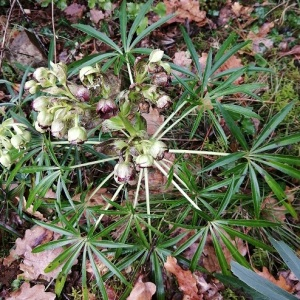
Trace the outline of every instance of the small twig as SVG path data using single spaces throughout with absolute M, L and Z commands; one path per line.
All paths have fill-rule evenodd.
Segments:
M 57 55 L 56 50 L 56 33 L 55 29 L 54 14 L 54 1 L 52 0 L 51 3 L 51 14 L 52 24 L 53 36 L 53 40 L 54 56 L 54 62 L 56 65 L 56 59 Z
M 0 73 L 2 69 L 2 63 L 4 55 L 4 48 L 6 40 L 7 32 L 10 21 L 11 16 L 16 0 L 13 0 L 13 1 L 10 8 L 7 20 L 5 27 L 4 34 L 3 33 L 3 38 L 0 51 Z

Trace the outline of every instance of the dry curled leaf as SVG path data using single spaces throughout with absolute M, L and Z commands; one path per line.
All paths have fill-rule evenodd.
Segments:
M 257 270 L 255 270 L 256 273 L 266 279 L 272 282 L 272 283 L 285 290 L 288 292 L 292 292 L 293 291 L 293 287 L 287 284 L 287 282 L 285 278 L 281 275 L 280 274 L 278 279 L 277 279 L 270 273 L 266 267 L 263 267 L 263 269 L 261 272 Z
M 280 57 L 286 56 L 289 55 L 295 55 L 296 57 L 300 57 L 300 45 L 298 45 L 294 46 L 290 51 L 285 52 L 281 52 L 279 53 Z
M 176 258 L 169 256 L 168 256 L 164 266 L 166 270 L 176 276 L 180 290 L 184 293 L 185 298 L 183 299 L 197 300 L 202 299 L 202 296 L 198 295 L 197 281 L 191 272 L 191 271 L 187 270 L 183 270 L 177 263 L 177 262 Z
M 156 286 L 154 283 L 150 282 L 143 282 L 142 280 L 142 276 L 140 276 L 138 280 L 130 294 L 127 300 L 151 300 L 156 291 Z
M 206 12 L 204 11 L 200 11 L 199 2 L 198 0 L 164 0 L 164 3 L 166 7 L 166 13 L 169 14 L 176 13 L 176 16 L 169 21 L 168 23 L 179 22 L 179 23 L 183 23 L 187 20 L 190 22 L 194 21 L 195 22 L 196 22 L 199 27 L 201 27 L 207 24 L 208 20 L 206 17 Z
M 50 292 L 45 292 L 45 288 L 44 286 L 39 284 L 32 287 L 31 288 L 29 282 L 24 282 L 18 290 L 11 293 L 9 297 L 5 299 L 8 300 L 53 300 L 57 297 L 54 293 Z
M 150 107 L 149 113 L 142 113 L 143 118 L 146 120 L 147 128 L 147 132 L 149 135 L 153 135 L 162 123 L 163 123 L 164 119 L 163 115 L 160 115 L 158 109 Z

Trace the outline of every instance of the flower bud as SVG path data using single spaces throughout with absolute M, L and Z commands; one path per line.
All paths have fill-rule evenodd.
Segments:
M 3 137 L 1 138 L 1 142 L 2 146 L 6 149 L 4 150 L 10 150 L 12 147 L 12 145 L 10 141 L 7 137 Z
M 150 54 L 149 59 L 149 63 L 156 63 L 160 61 L 161 61 L 162 58 L 164 54 L 164 51 L 163 51 L 159 49 L 157 49 L 153 50 Z
M 78 88 L 76 94 L 74 95 L 82 101 L 87 102 L 85 101 L 89 101 L 90 97 L 90 93 L 88 89 L 82 86 Z
M 65 86 L 67 78 L 66 79 L 67 67 L 65 64 L 61 63 L 53 64 L 55 63 L 50 62 L 52 70 L 53 75 L 55 75 L 60 83 Z
M 12 161 L 11 163 L 11 159 L 9 155 L 9 154 L 2 154 L 0 157 L 0 162 L 4 167 L 9 168 L 10 168 Z
M 84 67 L 80 70 L 79 75 L 80 81 L 85 85 L 92 84 L 93 82 L 94 74 L 98 73 L 100 71 L 96 68 L 91 67 L 93 66 L 88 66 Z
M 158 99 L 156 103 L 157 108 L 161 109 L 165 109 L 169 107 L 171 102 L 171 98 L 169 96 L 165 95 L 164 95 L 159 98 Z
M 38 123 L 38 122 L 37 120 L 34 124 L 36 130 L 41 133 L 45 133 L 47 130 L 43 128 L 40 127 Z
M 160 141 L 154 141 L 154 142 L 151 146 L 149 150 L 149 152 L 151 155 L 155 160 L 159 160 L 163 159 L 165 152 L 169 151 L 167 146 L 164 142 Z
M 38 91 L 39 85 L 35 80 L 31 80 L 27 82 L 26 82 L 24 86 L 25 89 L 28 89 L 30 94 L 34 94 Z
M 25 142 L 25 143 L 30 142 L 31 138 L 31 134 L 28 130 L 24 130 L 22 136 L 22 137 Z
M 101 99 L 97 104 L 96 111 L 100 116 L 100 118 L 104 119 L 108 119 L 116 115 L 117 109 L 117 107 L 114 101 L 110 99 Z
M 87 139 L 87 133 L 84 127 L 78 126 L 77 126 L 70 128 L 68 131 L 68 141 L 72 144 L 80 144 L 84 143 Z
M 67 130 L 65 122 L 64 122 L 60 119 L 56 119 L 52 122 L 51 127 L 51 133 L 54 137 L 61 138 L 66 134 L 66 130 Z
M 49 103 L 49 97 L 44 96 L 40 96 L 33 100 L 32 105 L 33 110 L 39 112 L 43 110 L 46 110 Z
M 42 87 L 47 87 L 54 86 L 56 81 L 56 77 L 52 74 L 50 70 L 44 67 L 39 67 L 41 68 L 37 68 L 33 74 L 33 77 L 39 82 Z
M 136 159 L 136 165 L 141 168 L 147 168 L 152 166 L 154 162 L 154 160 L 152 156 L 148 154 L 143 154 L 139 155 Z
M 135 176 L 135 171 L 134 166 L 132 163 L 126 162 L 123 162 L 116 164 L 114 170 L 114 178 L 116 182 L 120 184 L 129 182 L 130 181 L 134 180 Z
M 13 135 L 10 141 L 13 147 L 17 149 L 19 149 L 23 147 L 24 145 L 25 144 L 23 139 L 22 136 L 17 134 L 18 135 Z
M 37 121 L 39 126 L 44 129 L 45 128 L 47 128 L 51 126 L 53 119 L 53 115 L 46 110 L 41 110 L 43 111 L 40 111 L 37 117 Z

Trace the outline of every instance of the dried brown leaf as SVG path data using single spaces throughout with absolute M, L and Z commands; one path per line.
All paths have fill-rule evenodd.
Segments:
M 284 206 L 279 206 L 278 200 L 270 196 L 264 199 L 261 205 L 262 210 L 262 214 L 264 217 L 264 218 L 273 222 L 279 222 L 284 223 L 286 216 L 287 212 L 288 212 Z
M 149 135 L 153 135 L 162 123 L 163 123 L 164 119 L 163 115 L 160 115 L 158 109 L 150 107 L 149 113 L 142 113 L 142 116 L 145 118 L 147 126 L 147 132 Z
M 78 19 L 82 18 L 83 16 L 83 14 L 86 10 L 86 6 L 84 5 L 79 4 L 75 3 L 73 3 L 67 7 L 64 11 L 65 14 L 73 18 Z
M 95 9 L 91 9 L 90 12 L 90 18 L 93 23 L 98 24 L 100 20 L 106 19 L 105 18 L 105 14 L 100 10 Z
M 142 276 L 140 276 L 138 280 L 130 294 L 127 300 L 151 300 L 156 291 L 156 286 L 154 283 L 150 282 L 143 282 L 142 280 Z
M 53 300 L 57 297 L 54 293 L 50 292 L 45 292 L 45 288 L 44 286 L 39 284 L 32 287 L 31 288 L 29 282 L 25 282 L 21 285 L 20 289 L 16 291 L 11 293 L 10 296 L 5 300 Z
M 185 299 L 196 300 L 202 299 L 202 296 L 198 295 L 197 281 L 193 275 L 190 270 L 184 271 L 177 263 L 177 259 L 173 257 L 168 255 L 166 263 L 164 265 L 165 269 L 169 272 L 176 276 L 180 290 L 184 293 Z
M 187 20 L 190 22 L 194 21 L 195 22 L 196 22 L 199 27 L 205 26 L 207 24 L 208 20 L 206 17 L 206 12 L 204 11 L 200 11 L 199 2 L 198 0 L 164 0 L 164 4 L 166 5 L 166 12 L 167 14 L 176 13 L 176 16 L 169 21 L 168 23 L 179 22 L 179 23 L 183 23 Z
M 298 45 L 294 46 L 290 51 L 285 52 L 281 52 L 279 53 L 280 57 L 281 57 L 289 55 L 300 55 L 300 45 Z
M 261 272 L 257 270 L 255 270 L 256 273 L 266 279 L 270 281 L 279 287 L 287 291 L 287 292 L 291 292 L 293 291 L 293 287 L 287 284 L 287 282 L 285 278 L 281 275 L 280 274 L 279 279 L 275 279 L 275 278 L 269 271 L 266 267 L 263 267 L 263 269 Z

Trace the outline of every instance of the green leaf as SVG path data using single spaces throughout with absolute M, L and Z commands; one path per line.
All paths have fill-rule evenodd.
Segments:
M 51 241 L 45 244 L 40 245 L 36 247 L 32 250 L 32 253 L 37 253 L 42 252 L 46 250 L 52 250 L 57 248 L 67 246 L 65 245 L 76 243 L 74 242 L 78 241 L 78 238 L 74 238 L 66 239 L 68 238 L 64 238 L 62 239 Z
M 221 112 L 224 118 L 226 123 L 230 130 L 230 131 L 244 149 L 244 150 L 248 150 L 249 149 L 248 144 L 245 138 L 240 129 L 236 124 L 232 118 L 229 114 L 217 100 L 216 105 Z
M 228 164 L 230 164 L 234 162 L 243 157 L 244 157 L 245 153 L 243 152 L 237 152 L 220 158 L 208 166 L 204 168 L 200 171 L 197 173 L 199 174 L 210 171 L 211 170 L 217 168 L 222 167 Z
M 37 197 L 39 198 L 43 197 L 50 188 L 55 180 L 59 177 L 61 173 L 60 170 L 59 170 L 52 173 L 51 173 L 42 179 L 30 192 L 29 197 L 28 195 L 28 200 L 26 204 L 26 208 L 28 208 L 33 202 Z
M 278 241 L 274 239 L 270 236 L 269 239 L 274 247 L 278 252 L 288 267 L 294 274 L 299 280 L 300 278 L 300 260 L 295 253 L 287 244 L 282 241 Z
M 230 185 L 227 189 L 226 193 L 220 204 L 219 208 L 215 216 L 213 217 L 218 218 L 219 218 L 222 213 L 224 212 L 227 207 L 229 203 L 232 198 L 233 192 L 234 194 L 235 186 L 234 178 L 233 176 Z
M 229 267 L 227 262 L 223 251 L 219 241 L 214 231 L 215 230 L 210 229 L 212 240 L 217 258 L 221 268 L 223 274 L 228 275 L 230 275 Z
M 76 228 L 71 228 L 68 230 L 58 226 L 54 225 L 55 224 L 46 223 L 36 220 L 34 220 L 35 223 L 51 231 L 58 233 L 62 235 L 71 236 L 78 236 L 76 237 L 80 238 L 80 233 L 79 233 L 74 229 Z
M 86 66 L 91 66 L 104 60 L 111 58 L 118 57 L 118 54 L 114 52 L 108 52 L 108 53 L 93 55 L 86 57 L 69 65 L 68 74 L 68 78 L 69 78 L 78 73 L 80 70 L 81 69 Z
M 284 119 L 291 110 L 295 103 L 295 101 L 293 101 L 287 105 L 278 113 L 272 117 L 270 121 L 266 124 L 258 136 L 253 145 L 251 149 L 251 152 L 255 151 L 268 137 Z
M 113 40 L 108 37 L 107 35 L 97 30 L 89 25 L 79 24 L 73 24 L 72 27 L 73 27 L 84 32 L 85 33 L 101 41 L 109 46 L 122 55 L 123 53 L 119 46 L 115 44 Z
M 126 47 L 131 51 L 134 47 L 137 43 L 138 43 L 145 37 L 148 35 L 154 30 L 159 27 L 163 24 L 169 20 L 174 17 L 174 14 L 170 15 L 169 15 L 162 18 L 160 20 L 149 26 L 137 36 L 130 46 Z M 129 39 L 129 35 L 128 38 L 127 45 L 129 45 L 130 44 Z M 152 2 L 151 0 L 150 2 Z
M 96 261 L 95 263 L 95 258 L 92 252 L 90 247 L 88 247 L 88 251 L 89 259 L 91 263 L 93 271 L 93 275 L 94 274 L 96 279 L 97 285 L 101 293 L 102 299 L 105 300 L 109 300 L 107 293 L 107 290 L 105 286 L 101 275 L 100 275 L 98 267 Z
M 180 31 L 181 29 L 182 34 L 188 50 L 189 50 L 192 59 L 197 71 L 197 75 L 199 76 L 199 80 L 202 76 L 202 69 L 199 62 L 199 56 L 196 50 L 192 41 L 185 30 L 183 26 L 180 26 Z
M 120 8 L 119 21 L 120 19 L 120 30 L 122 42 L 122 44 L 124 48 L 124 52 L 127 52 L 127 48 L 126 50 L 127 44 L 127 37 L 126 33 L 127 29 L 127 15 L 126 4 L 126 0 L 123 0 L 121 5 Z
M 256 247 L 261 248 L 268 251 L 272 251 L 272 247 L 271 247 L 260 241 L 255 238 L 252 238 L 252 237 L 232 228 L 222 224 L 222 226 L 220 226 L 220 225 L 223 220 L 221 221 L 217 220 L 217 221 L 213 222 L 219 225 L 219 227 L 220 227 L 226 231 L 230 236 L 233 236 L 238 237 L 247 242 L 255 246 Z M 256 220 L 252 220 L 250 221 L 254 221 Z M 277 227 L 279 225 L 278 223 Z
M 128 34 L 126 49 L 128 52 L 128 50 L 133 48 L 135 46 L 130 47 L 134 34 L 135 34 L 140 23 L 146 14 L 149 10 L 153 2 L 153 0 L 149 0 L 141 7 L 137 16 L 136 16 L 134 21 L 132 25 Z
M 231 111 L 235 113 L 237 113 L 243 116 L 250 118 L 255 118 L 261 120 L 262 118 L 257 114 L 250 109 L 248 108 L 237 105 L 231 104 L 223 104 L 223 106 L 227 111 Z
M 260 189 L 257 178 L 256 173 L 250 162 L 250 164 L 248 165 L 249 169 L 249 173 L 250 177 L 251 187 L 252 198 L 254 206 L 254 213 L 257 219 L 258 218 L 259 218 L 261 206 L 261 200 Z
M 257 291 L 273 300 L 296 300 L 297 298 L 280 288 L 279 287 L 268 280 L 260 276 L 254 272 L 240 265 L 239 263 L 232 261 L 231 264 L 231 269 L 234 274 L 235 275 L 241 280 L 251 287 Z
M 222 224 L 234 226 L 256 227 L 271 227 L 280 226 L 280 223 L 277 223 L 260 219 L 256 220 L 240 219 L 224 219 L 215 221 L 213 222 L 217 222 L 218 224 Z
M 71 248 L 74 251 L 67 260 L 64 265 L 56 280 L 55 285 L 55 292 L 58 296 L 60 295 L 63 288 L 68 274 L 72 267 L 75 263 L 75 261 L 79 254 L 82 248 L 83 244 L 81 243 L 79 243 L 79 244 Z M 45 270 L 46 273 L 46 270 L 48 267 Z M 77 250 L 76 248 L 77 246 Z
M 155 282 L 156 286 L 156 299 L 159 300 L 165 300 L 165 296 L 164 283 L 162 271 L 161 266 L 161 264 L 157 255 L 156 251 L 155 251 L 151 253 L 150 258 L 152 270 L 152 272 L 154 275 Z
M 300 179 L 300 171 L 290 166 L 289 165 L 274 161 L 268 161 L 252 157 L 252 159 L 260 162 L 264 164 L 272 167 L 294 178 Z
M 215 230 L 219 232 L 218 233 L 222 240 L 224 244 L 230 252 L 232 256 L 237 262 L 246 267 L 250 268 L 250 264 L 248 262 L 241 254 L 238 249 L 238 246 L 233 244 L 234 240 L 229 240 L 220 229 L 216 226 L 214 226 Z
M 253 155 L 253 154 L 249 156 L 252 160 L 252 157 L 277 162 L 279 162 L 291 165 L 300 166 L 300 157 L 296 156 L 283 155 L 279 154 L 257 154 Z

